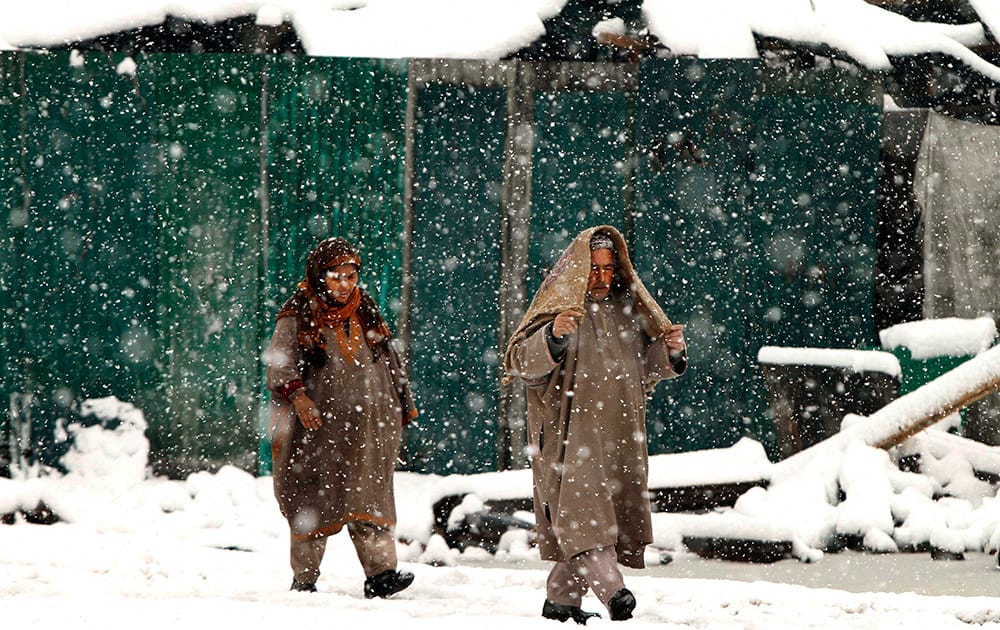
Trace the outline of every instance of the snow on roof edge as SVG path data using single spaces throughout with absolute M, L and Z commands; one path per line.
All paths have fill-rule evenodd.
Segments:
M 125 30 L 162 23 L 168 15 L 209 22 L 266 13 L 268 25 L 280 16 L 295 28 L 308 55 L 392 58 L 447 58 L 498 59 L 531 44 L 545 33 L 543 21 L 559 14 L 568 0 L 368 0 L 332 0 L 319 4 L 306 0 L 148 0 L 137 5 L 120 0 L 101 0 L 73 5 L 55 0 L 36 0 L 32 3 L 0 9 L 0 48 L 56 46 Z M 815 0 L 643 0 L 642 13 L 650 33 L 655 34 L 674 55 L 734 59 L 759 57 L 753 35 L 834 47 L 867 67 L 881 71 L 890 67 L 889 57 L 929 53 L 949 54 L 983 75 L 1000 82 L 1000 70 L 967 47 L 985 40 L 983 23 L 954 25 L 932 22 L 919 22 L 862 0 L 819 2 Z M 1000 24 L 1000 9 L 985 0 L 970 0 L 982 21 L 996 34 Z

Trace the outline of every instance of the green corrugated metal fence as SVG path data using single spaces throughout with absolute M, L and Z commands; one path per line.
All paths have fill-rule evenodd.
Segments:
M 872 307 L 880 109 L 863 93 L 871 78 L 832 71 L 814 85 L 800 85 L 753 62 L 681 60 L 644 63 L 640 80 L 641 160 L 635 233 L 638 245 L 635 257 L 669 315 L 685 325 L 692 358 L 688 375 L 661 387 L 649 406 L 650 450 L 660 452 L 716 447 L 748 434 L 774 446 L 756 354 L 762 345 L 857 348 L 872 344 L 875 335 Z
M 179 473 L 229 462 L 254 469 L 260 440 L 260 351 L 270 333 L 274 313 L 302 272 L 306 253 L 322 238 L 337 233 L 365 244 L 366 277 L 384 307 L 398 303 L 399 251 L 405 68 L 372 60 L 274 58 L 238 55 L 148 55 L 137 58 L 132 73 L 121 56 L 9 53 L 2 56 L 3 104 L 3 192 L 8 214 L 0 224 L 3 243 L 3 393 L 7 431 L 30 423 L 33 454 L 44 463 L 55 464 L 66 445 L 58 440 L 82 399 L 111 395 L 139 406 L 146 413 L 154 460 L 160 470 Z
M 408 468 L 425 472 L 466 473 L 495 469 L 497 458 L 497 367 L 496 330 L 498 323 L 499 247 L 506 94 L 499 88 L 470 89 L 448 86 L 431 86 L 418 92 L 413 215 L 413 304 L 411 312 L 411 374 L 421 417 L 407 435 L 406 456 Z
M 225 463 L 268 469 L 260 353 L 271 332 L 274 314 L 302 275 L 307 252 L 323 237 L 340 234 L 360 244 L 366 263 L 362 275 L 394 327 L 402 298 L 404 158 L 408 79 L 406 62 L 236 55 L 147 55 L 136 58 L 134 73 L 120 55 L 0 53 L 0 243 L 0 370 L 0 443 L 30 425 L 34 457 L 54 464 L 66 445 L 58 440 L 82 399 L 113 394 L 146 412 L 156 467 L 178 473 Z M 688 325 L 692 362 L 686 378 L 663 385 L 649 406 L 650 449 L 659 452 L 728 445 L 743 434 L 771 440 L 755 353 L 764 344 L 854 347 L 873 341 L 871 302 L 880 111 L 863 92 L 871 80 L 834 69 L 811 85 L 798 85 L 751 61 L 648 60 L 638 66 L 638 89 L 539 89 L 535 95 L 528 299 L 548 266 L 579 229 L 597 223 L 615 223 L 633 239 L 636 268 L 673 318 Z M 407 432 L 405 460 L 410 469 L 441 473 L 491 470 L 497 461 L 499 287 L 507 94 L 503 86 L 422 85 L 415 97 L 410 316 L 410 368 L 422 420 Z
M 749 139 L 754 125 L 754 97 L 759 69 L 755 63 L 681 61 L 643 64 L 640 82 L 640 129 L 637 140 L 642 148 L 639 171 L 635 259 L 648 286 L 674 321 L 685 324 L 691 359 L 688 373 L 680 380 L 662 384 L 647 408 L 651 452 L 695 449 L 731 443 L 748 432 L 766 441 L 768 430 L 756 388 L 753 365 L 760 308 L 753 303 L 755 292 L 745 273 L 756 263 L 749 175 L 754 158 Z

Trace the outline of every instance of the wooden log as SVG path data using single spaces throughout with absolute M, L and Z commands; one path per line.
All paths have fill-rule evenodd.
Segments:
M 655 54 L 657 50 L 657 43 L 652 37 L 635 37 L 606 32 L 602 32 L 597 35 L 597 40 L 599 44 L 604 45 L 613 46 L 629 53 L 632 61 L 637 61 L 643 56 L 647 56 Z
M 880 448 L 887 449 L 898 445 L 910 437 L 939 422 L 950 415 L 961 410 L 993 393 L 1000 391 L 1000 376 L 996 376 L 986 381 L 979 383 L 970 391 L 961 391 L 958 395 L 908 423 L 874 444 Z M 918 394 L 926 388 L 930 388 L 940 380 L 961 369 L 965 364 L 903 397 Z

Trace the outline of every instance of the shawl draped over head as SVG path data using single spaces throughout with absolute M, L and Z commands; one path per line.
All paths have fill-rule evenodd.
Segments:
M 328 270 L 344 264 L 353 264 L 360 272 L 362 260 L 356 250 L 343 238 L 335 237 L 323 240 L 308 257 L 305 278 L 299 283 L 295 292 L 278 313 L 276 320 L 289 315 L 298 319 L 298 341 L 308 362 L 314 366 L 323 364 L 326 353 L 326 342 L 322 330 L 328 328 L 335 331 L 342 353 L 349 347 L 350 342 L 344 329 L 344 322 L 355 319 L 360 322 L 364 338 L 377 360 L 391 339 L 391 334 L 372 297 L 359 286 L 355 287 L 346 304 L 337 304 L 327 290 L 326 275 Z
M 631 292 L 637 313 L 641 316 L 646 334 L 653 338 L 659 337 L 671 327 L 671 322 L 638 277 L 631 262 L 624 238 L 618 230 L 611 226 L 601 225 L 584 230 L 573 240 L 552 268 L 532 300 L 526 313 L 508 342 L 504 362 L 504 384 L 512 382 L 516 376 L 511 363 L 511 354 L 515 345 L 555 318 L 561 312 L 574 309 L 584 311 L 591 260 L 590 241 L 596 232 L 610 237 L 615 246 L 616 268 L 612 291 L 626 289 Z

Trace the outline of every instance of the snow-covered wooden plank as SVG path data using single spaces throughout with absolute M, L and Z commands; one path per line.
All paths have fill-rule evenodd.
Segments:
M 738 484 L 768 480 L 771 464 L 763 447 L 758 441 L 744 437 L 729 447 L 677 453 L 653 455 L 649 457 L 648 485 L 651 490 L 658 489 L 716 485 Z
M 833 367 L 850 369 L 856 372 L 881 372 L 898 378 L 902 374 L 898 358 L 890 352 L 867 350 L 763 346 L 758 352 L 757 361 L 762 364 L 777 365 L 804 365 Z

